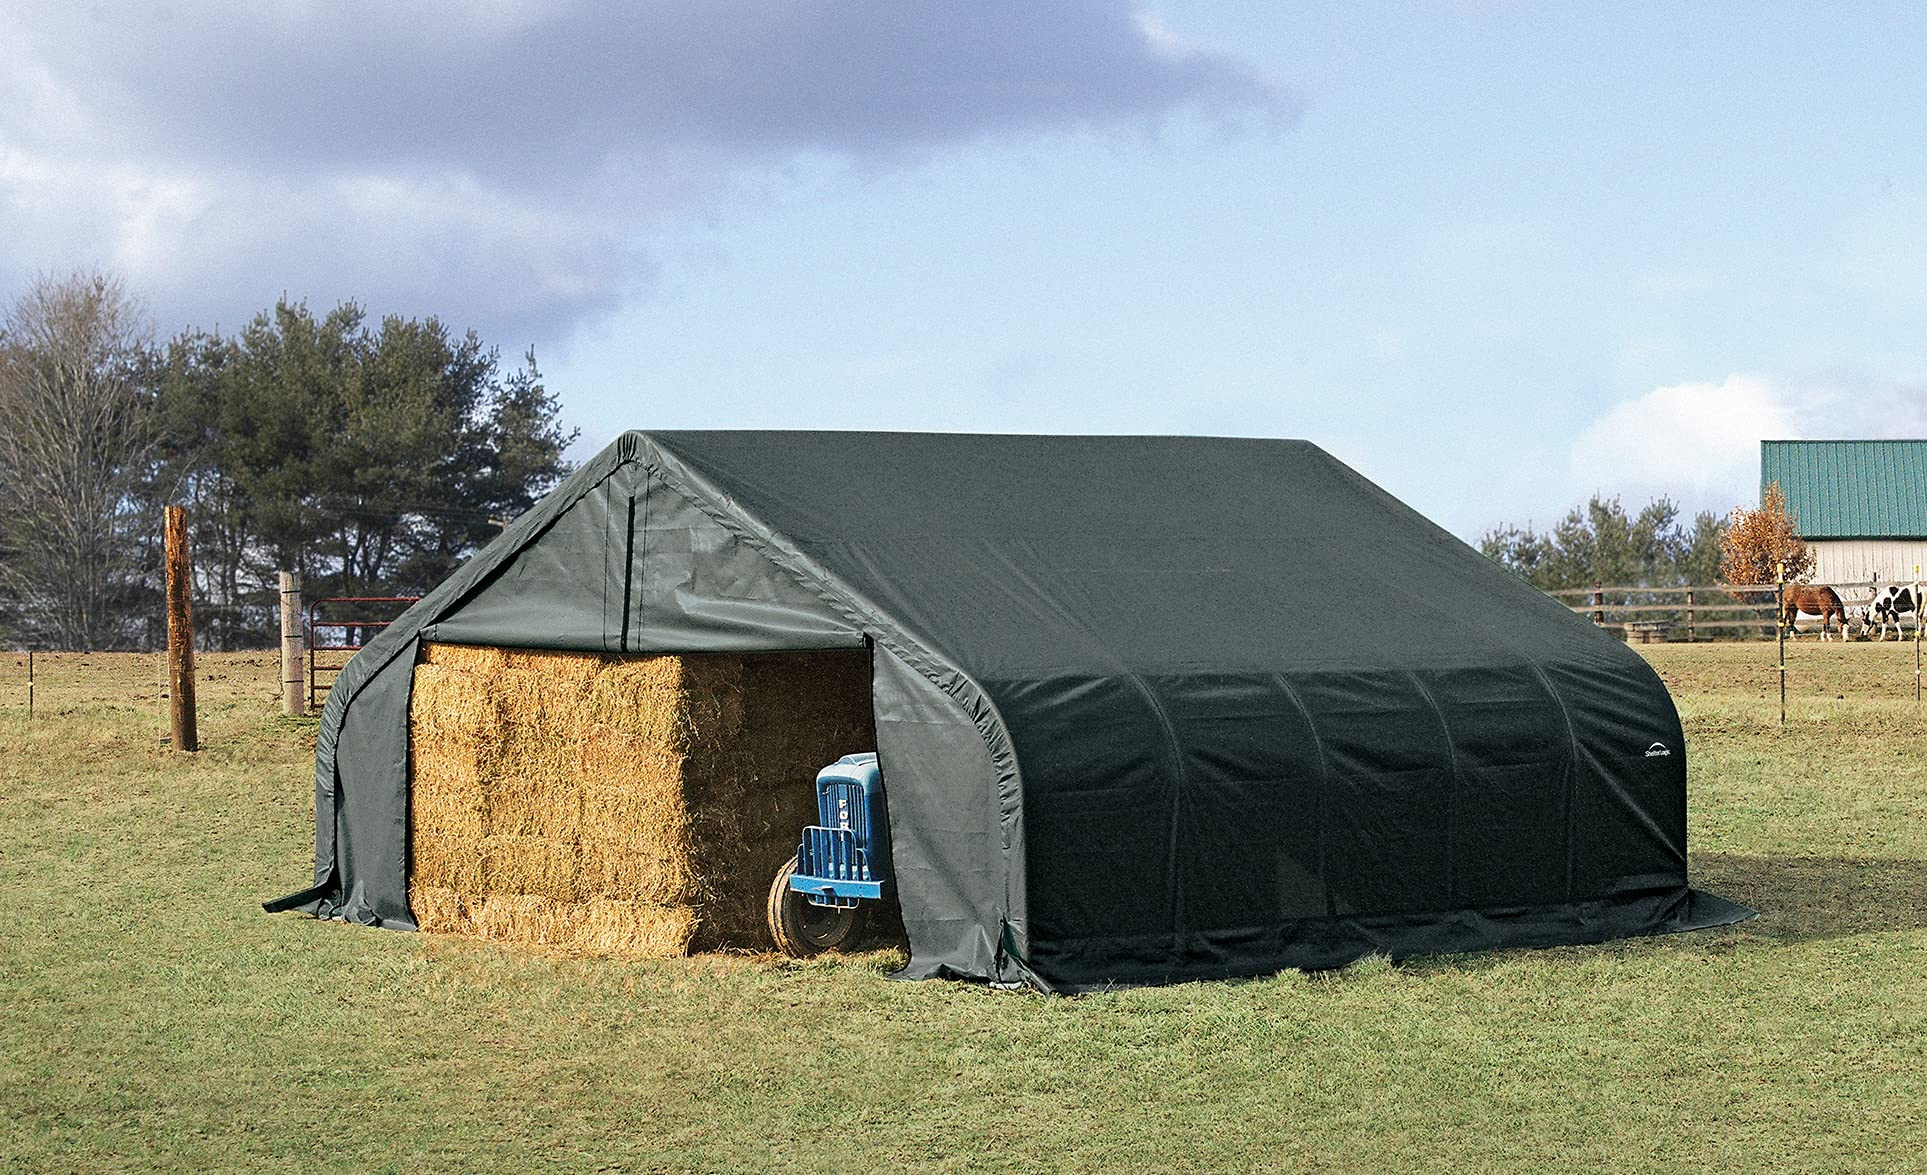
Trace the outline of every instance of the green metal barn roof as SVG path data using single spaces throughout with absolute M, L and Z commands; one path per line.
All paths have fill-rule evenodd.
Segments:
M 1927 440 L 1762 440 L 1761 491 L 1772 481 L 1779 481 L 1804 538 L 1927 538 Z

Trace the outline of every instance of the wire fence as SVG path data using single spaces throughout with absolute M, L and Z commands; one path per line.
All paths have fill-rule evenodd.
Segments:
M 1656 587 L 1600 585 L 1547 593 L 1573 611 L 1633 642 L 1741 643 L 1760 646 L 1762 667 L 1786 679 L 1785 643 L 1776 637 L 1808 641 L 1818 638 L 1817 617 L 1808 617 L 1806 628 L 1782 631 L 1777 625 L 1776 584 Z M 152 646 L 76 652 L 23 647 L 0 653 L 0 716 L 42 718 L 79 705 L 106 705 L 151 715 L 158 742 L 168 741 L 169 663 L 163 642 Z M 309 705 L 317 708 L 333 678 L 413 597 L 318 599 L 302 612 L 303 661 L 310 667 Z M 280 650 L 269 647 L 240 652 L 216 652 L 202 647 L 197 654 L 214 674 L 244 665 L 279 685 Z M 1886 584 L 1868 582 L 1830 584 L 1849 613 L 1863 613 L 1873 592 Z M 1918 623 L 1911 625 L 1913 693 L 1919 699 L 1922 677 Z M 1901 668 L 1867 661 L 1864 673 L 1885 678 Z M 205 606 L 196 605 L 197 625 Z
M 1546 593 L 1600 626 L 1639 643 L 1717 639 L 1777 639 L 1782 585 L 1766 583 L 1660 587 L 1603 585 L 1551 591 Z M 1828 584 L 1784 585 L 1789 591 L 1796 587 L 1832 589 L 1845 612 L 1831 630 L 1846 635 L 1851 626 L 1863 639 L 1870 634 L 1867 610 L 1877 590 L 1890 584 L 1879 581 L 1854 581 Z M 1800 611 L 1793 618 L 1793 638 L 1817 633 L 1824 627 L 1821 613 Z
M 167 743 L 170 737 L 168 667 L 166 650 L 147 652 L 54 652 L 26 650 L 0 655 L 0 716 L 13 716 L 36 720 L 56 718 L 80 709 L 104 708 L 141 714 L 141 725 L 151 718 L 156 743 Z
M 35 652 L 0 652 L 0 731 L 17 738 L 33 732 L 110 743 L 127 750 L 143 747 L 165 749 L 173 744 L 166 652 Z M 196 698 L 203 726 L 231 733 L 237 724 L 258 731 L 263 717 L 312 730 L 314 717 L 291 718 L 281 714 L 279 650 L 215 653 L 197 660 Z
M 0 709 L 16 704 L 30 713 L 40 708 L 42 675 L 86 663 L 95 668 L 113 666 L 125 685 L 109 692 L 119 701 L 155 702 L 165 719 L 168 696 L 168 660 L 164 617 L 142 617 L 122 630 L 129 635 L 89 650 L 59 649 L 46 640 L 17 642 L 11 650 L 0 644 L 19 683 L 18 696 L 0 697 Z M 420 597 L 386 596 L 382 597 L 325 597 L 308 602 L 299 614 L 303 695 L 310 710 L 317 709 L 348 661 Z M 222 635 L 209 636 L 203 618 L 224 608 L 196 603 L 194 612 L 196 658 L 223 653 L 256 654 L 268 643 L 258 637 L 247 647 L 233 649 Z M 249 605 L 246 614 L 257 629 L 259 608 Z M 142 636 L 151 627 L 158 638 Z

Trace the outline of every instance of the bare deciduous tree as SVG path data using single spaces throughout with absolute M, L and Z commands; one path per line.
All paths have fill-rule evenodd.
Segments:
M 1782 569 L 1788 583 L 1805 583 L 1812 576 L 1816 555 L 1800 536 L 1797 518 L 1790 513 L 1782 487 L 1776 480 L 1767 486 L 1758 509 L 1735 508 L 1724 540 L 1721 573 L 1729 583 L 1773 583 Z M 1771 593 L 1758 593 L 1760 598 L 1772 599 Z
M 153 360 L 152 328 L 142 307 L 118 278 L 98 273 L 78 273 L 64 278 L 40 277 L 0 318 L 0 586 L 28 633 L 60 648 L 93 649 L 113 644 L 125 628 L 126 597 L 139 590 L 142 545 L 129 531 L 138 515 L 133 496 L 153 447 L 153 423 L 147 373 Z

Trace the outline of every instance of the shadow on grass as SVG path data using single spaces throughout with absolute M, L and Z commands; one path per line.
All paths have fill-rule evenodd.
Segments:
M 1632 937 L 1599 944 L 1548 948 L 1551 953 L 1609 951 L 1624 955 L 1681 951 L 1709 955 L 1727 954 L 1748 943 L 1787 944 L 1927 928 L 1927 860 L 1695 853 L 1691 861 L 1693 887 L 1754 908 L 1760 916 L 1742 923 L 1681 934 Z M 1504 951 L 1413 957 L 1398 966 L 1414 974 L 1485 971 L 1522 952 Z
M 1789 856 L 1757 856 L 1720 853 L 1694 854 L 1692 880 L 1695 887 L 1758 909 L 1760 918 L 1733 928 L 1740 936 L 1795 942 L 1927 928 L 1927 860 Z

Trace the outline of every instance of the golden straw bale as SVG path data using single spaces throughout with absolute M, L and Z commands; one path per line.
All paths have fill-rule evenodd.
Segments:
M 473 933 L 486 938 L 548 946 L 563 945 L 568 937 L 566 921 L 555 916 L 558 903 L 544 895 L 506 893 L 490 895 L 484 899 L 470 903 Z M 566 907 L 575 903 L 560 903 Z
M 489 679 L 489 691 L 496 699 L 513 734 L 535 729 L 546 736 L 553 732 L 566 736 L 569 728 L 577 719 L 589 685 L 589 678 L 574 679 L 553 677 L 535 668 L 504 668 Z
M 688 814 L 683 779 L 683 757 L 629 743 L 604 732 L 593 732 L 583 744 L 578 779 L 583 832 L 618 839 L 637 837 L 650 841 L 678 837 Z
M 624 739 L 654 749 L 666 749 L 684 744 L 689 733 L 684 714 L 684 694 L 678 683 L 680 675 L 661 672 L 661 662 L 676 662 L 676 658 L 649 658 L 654 664 L 615 666 L 598 675 L 592 685 L 581 717 L 587 730 L 609 738 Z
M 587 693 L 580 683 L 548 681 L 538 669 L 504 669 L 491 683 L 505 718 L 501 746 L 501 765 L 489 787 L 488 828 L 492 834 L 534 835 L 572 839 L 581 827 L 580 761 L 584 730 L 580 712 Z
M 499 742 L 503 718 L 499 703 L 489 687 L 491 677 L 441 665 L 425 664 L 416 667 L 410 705 L 411 726 L 489 744 Z
M 598 676 L 598 685 L 613 680 L 628 682 L 632 688 L 678 691 L 682 689 L 687 658 L 674 655 L 616 657 L 611 660 Z
M 476 900 L 450 888 L 411 884 L 408 896 L 418 927 L 425 932 L 461 934 L 508 942 L 517 942 L 597 955 L 671 959 L 686 955 L 696 923 L 695 913 L 686 906 L 603 899 L 574 903 L 557 902 L 539 895 L 495 895 Z
M 505 668 L 536 672 L 545 679 L 558 685 L 586 683 L 600 673 L 613 659 L 601 653 L 569 651 L 503 649 Z
M 739 657 L 719 655 L 688 655 L 681 658 L 680 684 L 673 702 L 678 725 L 671 739 L 689 752 L 727 748 L 742 729 L 742 677 Z
M 424 642 L 422 646 L 423 662 L 429 665 L 487 676 L 503 668 L 507 661 L 506 651 L 501 648 Z
M 535 895 L 496 895 L 479 904 L 472 920 L 473 932 L 483 937 L 606 955 L 670 958 L 686 955 L 697 917 L 689 908 L 602 899 L 579 903 L 559 903 Z
M 410 878 L 424 885 L 450 888 L 467 893 L 480 893 L 485 890 L 487 878 L 483 860 L 476 850 L 477 841 L 471 837 L 448 834 L 416 827 L 412 832 L 410 850 Z
M 487 833 L 485 777 L 472 770 L 454 770 L 449 766 L 453 761 L 469 767 L 471 759 L 445 749 L 425 749 L 411 756 L 412 777 L 409 800 L 409 819 L 411 828 L 424 832 L 464 838 L 473 841 Z
M 473 921 L 468 909 L 468 900 L 462 889 L 411 881 L 408 888 L 408 901 L 419 931 L 465 934 L 473 933 Z
M 433 649 L 417 672 L 417 704 L 411 710 L 412 824 L 424 924 L 513 941 L 601 953 L 678 954 L 696 946 L 765 946 L 764 902 L 769 881 L 815 813 L 812 782 L 817 769 L 845 753 L 873 748 L 868 654 L 862 650 L 804 654 L 613 657 L 510 649 L 493 662 L 476 649 L 445 654 Z
M 698 922 L 697 913 L 686 905 L 660 905 L 651 903 L 597 899 L 577 908 L 572 946 L 595 953 L 654 958 L 676 958 L 687 954 Z
M 492 740 L 465 736 L 468 732 L 419 724 L 411 732 L 409 752 L 416 775 L 427 773 L 439 780 L 447 780 L 450 786 L 476 790 L 485 789 L 486 781 L 500 774 L 502 741 L 499 737 Z
M 695 877 L 687 854 L 681 844 L 639 848 L 626 843 L 586 834 L 578 843 L 580 888 L 583 893 L 607 898 L 663 904 L 692 901 L 697 894 Z
M 490 835 L 480 842 L 482 890 L 490 894 L 533 894 L 564 902 L 578 899 L 579 850 L 575 842 L 525 835 Z
M 478 838 L 485 830 L 485 804 L 489 778 L 496 773 L 502 748 L 501 713 L 486 689 L 486 679 L 447 666 L 421 665 L 416 669 L 410 714 L 410 825 L 429 832 Z
M 484 689 L 471 690 L 442 690 L 419 691 L 411 704 L 414 734 L 427 736 L 430 740 L 447 745 L 466 745 L 485 771 L 493 770 L 485 761 L 498 758 L 502 749 L 506 726 L 493 697 Z
M 541 760 L 532 762 L 533 756 L 513 753 L 520 748 L 512 743 L 504 762 L 511 764 L 489 782 L 485 808 L 486 831 L 491 835 L 520 835 L 573 841 L 582 828 L 582 791 L 574 776 L 577 753 L 545 752 Z

